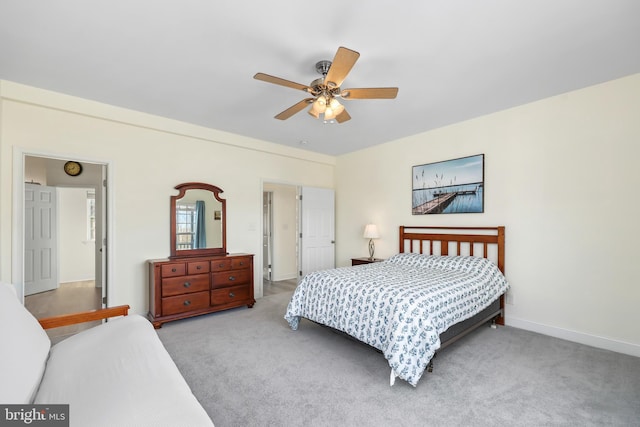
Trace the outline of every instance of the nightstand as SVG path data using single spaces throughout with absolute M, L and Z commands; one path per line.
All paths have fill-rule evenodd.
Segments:
M 371 259 L 367 257 L 362 257 L 360 258 L 353 258 L 351 259 L 352 263 L 352 266 L 372 263 L 384 261 L 384 259 L 377 258 Z

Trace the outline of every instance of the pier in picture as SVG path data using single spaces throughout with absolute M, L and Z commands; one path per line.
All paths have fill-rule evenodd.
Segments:
M 449 213 L 482 213 L 484 209 L 484 154 L 415 166 L 412 169 L 412 215 Z

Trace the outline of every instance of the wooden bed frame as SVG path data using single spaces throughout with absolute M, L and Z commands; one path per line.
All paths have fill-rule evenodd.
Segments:
M 505 226 L 489 227 L 457 227 L 399 226 L 399 252 L 419 253 L 429 255 L 440 255 L 447 256 L 464 255 L 477 256 L 489 259 L 496 263 L 500 271 L 504 274 L 505 270 Z M 440 335 L 441 344 L 440 351 L 487 322 L 491 321 L 495 324 L 504 325 L 504 294 L 499 299 L 484 310 L 471 318 L 452 326 L 446 331 Z M 428 373 L 433 370 L 433 357 L 427 368 Z
M 130 305 L 122 305 L 119 306 L 104 308 L 76 313 L 59 315 L 46 318 L 42 318 L 38 320 L 43 329 L 50 329 L 87 322 L 101 320 L 119 316 L 127 316 Z

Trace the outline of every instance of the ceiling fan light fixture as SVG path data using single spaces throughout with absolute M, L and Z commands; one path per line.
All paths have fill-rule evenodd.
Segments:
M 324 96 L 319 96 L 312 104 L 310 111 L 310 114 L 316 117 L 317 117 L 318 114 L 324 113 L 327 107 L 326 104 L 326 100 Z M 312 110 L 314 112 L 311 114 Z
M 336 115 L 333 109 L 329 108 L 327 108 L 324 114 L 324 120 L 332 120 L 336 118 Z
M 339 103 L 337 99 L 332 98 L 324 113 L 324 120 L 333 120 L 344 111 L 345 108 Z
M 333 111 L 334 111 L 336 116 L 343 112 L 344 110 L 344 106 L 341 105 L 337 99 L 333 98 L 332 98 L 330 102 L 330 106 Z

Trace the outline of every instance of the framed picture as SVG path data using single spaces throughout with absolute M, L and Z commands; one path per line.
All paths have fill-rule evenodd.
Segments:
M 214 213 L 214 220 L 221 220 L 221 211 L 217 210 L 215 210 Z
M 412 215 L 450 213 L 484 213 L 484 154 L 472 156 L 415 166 L 412 167 Z

